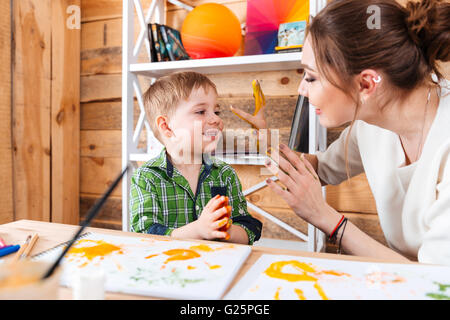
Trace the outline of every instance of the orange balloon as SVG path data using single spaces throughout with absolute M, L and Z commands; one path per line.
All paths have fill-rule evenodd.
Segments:
M 240 22 L 231 10 L 223 5 L 215 3 L 208 3 L 198 6 L 189 13 L 185 19 L 182 26 L 181 33 L 182 41 L 185 48 L 190 57 L 196 59 L 233 56 L 240 47 L 242 38 Z

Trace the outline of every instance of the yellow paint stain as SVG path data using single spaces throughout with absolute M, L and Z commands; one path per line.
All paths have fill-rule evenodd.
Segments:
M 318 282 L 318 278 L 321 274 L 325 274 L 335 276 L 346 276 L 350 277 L 350 275 L 345 273 L 332 270 L 328 270 L 318 271 L 310 264 L 305 263 L 295 260 L 291 260 L 289 261 L 280 261 L 274 262 L 263 272 L 269 277 L 288 281 L 292 282 L 303 281 L 310 281 L 314 282 L 314 287 L 317 291 L 320 296 L 324 300 L 329 300 L 323 289 Z M 292 273 L 284 272 L 282 268 L 289 266 L 300 272 L 298 273 Z M 299 298 L 299 299 L 304 300 L 306 299 L 301 289 L 294 289 L 295 292 Z M 279 288 L 274 296 L 279 296 Z
M 196 269 L 196 267 L 188 265 L 187 268 L 188 270 L 192 270 Z
M 118 271 L 122 271 L 124 269 L 122 267 L 118 262 L 114 261 L 115 264 L 118 270 Z
M 346 276 L 350 277 L 350 275 L 346 273 L 342 272 L 335 271 L 331 270 L 324 270 L 326 271 L 321 271 L 320 274 L 326 274 L 336 276 Z
M 217 269 L 223 267 L 219 265 L 213 265 L 208 267 L 211 269 Z
M 190 249 L 193 250 L 208 252 L 214 251 L 214 249 L 213 249 L 207 245 L 203 244 L 198 244 L 200 245 L 191 246 Z
M 300 262 L 295 260 L 288 261 L 280 261 L 272 263 L 264 272 L 268 277 L 285 280 L 292 282 L 301 281 L 316 281 L 316 278 L 307 274 L 309 272 L 316 272 L 312 267 L 305 263 Z M 302 273 L 286 273 L 281 270 L 287 265 L 289 265 L 298 270 Z
M 301 289 L 295 288 L 294 291 L 297 295 L 297 296 L 299 299 L 300 300 L 306 300 L 306 296 L 305 298 L 303 291 Z
M 281 287 L 278 287 L 275 293 L 274 298 L 276 300 L 280 300 L 280 296 L 279 296 L 281 289 Z
M 80 255 L 86 259 L 91 260 L 97 257 L 101 257 L 101 258 L 114 252 L 121 252 L 121 248 L 115 245 L 106 242 L 102 240 L 95 240 L 83 239 L 78 241 L 77 247 L 73 247 L 73 248 L 69 250 L 69 255 L 71 254 Z
M 169 258 L 163 263 L 169 263 L 167 262 L 174 261 L 187 260 L 195 258 L 202 256 L 201 255 L 195 251 L 187 249 L 172 249 L 167 251 L 163 252 L 164 254 L 169 256 Z
M 329 300 L 325 293 L 323 289 L 318 283 L 317 281 L 314 285 L 314 287 L 323 300 Z

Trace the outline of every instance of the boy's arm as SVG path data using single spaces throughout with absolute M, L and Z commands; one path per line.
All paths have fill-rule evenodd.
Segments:
M 248 244 L 252 244 L 260 238 L 262 229 L 262 223 L 249 214 L 247 208 L 247 202 L 243 194 L 240 181 L 233 168 L 231 168 L 227 183 L 229 196 L 229 203 L 232 207 L 232 213 L 231 215 L 233 223 L 229 230 L 230 238 L 228 241 Z M 247 241 L 242 241 L 244 236 L 243 230 L 247 236 Z
M 170 234 L 173 229 L 167 227 L 164 223 L 164 219 L 160 205 L 157 189 L 148 179 L 138 172 L 136 172 L 131 179 L 130 193 L 131 231 L 135 232 L 162 235 Z

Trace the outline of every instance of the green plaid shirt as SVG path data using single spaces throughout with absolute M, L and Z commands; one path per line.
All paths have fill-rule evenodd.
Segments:
M 130 199 L 131 221 L 131 231 L 145 233 L 165 235 L 170 235 L 173 230 L 196 220 L 210 199 L 217 194 L 229 196 L 229 203 L 232 208 L 232 215 L 233 224 L 243 227 L 247 233 L 250 244 L 259 239 L 261 234 L 262 224 L 248 213 L 246 200 L 242 192 L 241 184 L 233 168 L 229 165 L 212 157 L 210 161 L 202 162 L 196 194 L 192 191 L 188 182 L 176 168 L 168 161 L 165 147 L 159 156 L 147 162 L 134 173 L 131 179 Z

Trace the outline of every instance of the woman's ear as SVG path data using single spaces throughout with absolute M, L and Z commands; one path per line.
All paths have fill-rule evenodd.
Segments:
M 159 115 L 155 120 L 157 127 L 161 135 L 161 136 L 169 138 L 173 136 L 173 133 L 168 124 L 168 118 L 165 116 Z
M 381 83 L 382 78 L 379 72 L 376 71 L 372 69 L 364 69 L 360 74 L 358 79 L 360 96 L 364 100 L 371 96 L 374 93 Z

